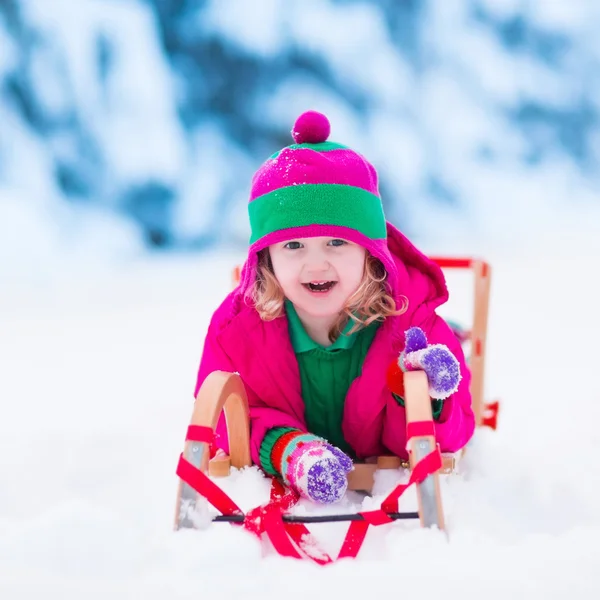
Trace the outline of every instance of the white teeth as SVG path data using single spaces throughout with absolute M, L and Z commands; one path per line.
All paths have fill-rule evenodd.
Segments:
M 307 288 L 313 292 L 322 292 L 320 293 L 326 292 L 332 289 L 336 282 L 334 281 L 323 281 L 321 282 L 312 282 L 304 284 Z

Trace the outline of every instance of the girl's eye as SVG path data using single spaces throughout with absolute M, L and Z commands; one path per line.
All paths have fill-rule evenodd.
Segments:
M 346 241 L 341 239 L 333 239 L 328 243 L 332 246 L 334 246 L 338 247 L 346 244 Z
M 300 248 L 301 248 L 301 243 L 296 241 L 290 241 L 284 245 L 284 248 L 292 250 L 296 250 Z

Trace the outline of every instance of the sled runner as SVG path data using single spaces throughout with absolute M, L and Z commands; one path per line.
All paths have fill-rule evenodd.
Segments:
M 204 512 L 208 502 L 220 512 L 212 521 L 233 523 L 244 527 L 260 537 L 265 533 L 279 554 L 299 558 L 309 558 L 320 564 L 334 562 L 330 556 L 307 545 L 310 533 L 305 524 L 336 521 L 350 521 L 349 528 L 337 558 L 356 557 L 371 525 L 376 526 L 402 519 L 419 519 L 422 527 L 445 528 L 440 490 L 439 475 L 453 473 L 458 456 L 441 454 L 437 444 L 426 375 L 421 370 L 403 373 L 404 382 L 409 460 L 407 464 L 396 456 L 380 456 L 364 463 L 356 463 L 348 476 L 348 489 L 371 493 L 377 469 L 410 468 L 410 477 L 408 481 L 395 487 L 384 500 L 379 509 L 357 513 L 319 516 L 299 516 L 288 513 L 298 500 L 298 496 L 273 477 L 270 502 L 244 514 L 235 503 L 215 482 L 216 478 L 228 476 L 231 467 L 239 469 L 251 465 L 249 442 L 249 415 L 246 393 L 240 375 L 216 370 L 207 377 L 197 394 L 184 448 L 176 471 L 180 479 L 177 495 L 175 529 L 196 528 L 199 522 L 197 515 Z M 478 426 L 496 427 L 498 403 L 488 404 L 484 403 L 484 365 L 490 285 L 490 267 L 485 261 L 457 258 L 433 258 L 442 269 L 471 269 L 474 275 L 474 307 L 472 329 L 456 331 L 460 340 L 470 344 L 468 361 L 471 372 L 471 389 L 473 408 Z M 223 410 L 225 414 L 230 455 L 219 453 L 211 458 L 211 446 L 214 440 L 216 425 Z M 405 489 L 416 484 L 418 512 L 399 512 L 398 501 Z M 233 273 L 233 283 L 237 285 L 240 273 L 237 267 Z

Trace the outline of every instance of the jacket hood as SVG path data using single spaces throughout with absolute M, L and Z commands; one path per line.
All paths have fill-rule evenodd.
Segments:
M 412 313 L 418 306 L 429 312 L 446 302 L 448 298 L 447 285 L 441 268 L 412 244 L 407 237 L 387 221 L 387 239 L 371 239 L 352 229 L 342 227 L 336 228 L 335 235 L 361 245 L 382 262 L 388 275 L 387 281 L 392 296 L 398 305 L 408 302 L 408 312 Z M 307 237 L 301 227 L 296 230 L 287 230 L 275 233 L 250 246 L 247 259 L 242 269 L 240 283 L 237 292 L 243 297 L 254 283 L 256 277 L 259 251 L 272 244 L 281 242 L 292 237 Z M 326 226 L 321 233 L 318 226 L 313 226 L 311 235 L 332 235 L 332 226 Z

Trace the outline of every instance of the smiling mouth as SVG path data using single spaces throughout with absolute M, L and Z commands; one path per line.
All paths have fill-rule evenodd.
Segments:
M 335 281 L 321 281 L 317 282 L 311 282 L 302 284 L 305 288 L 312 292 L 323 293 L 327 292 L 333 288 L 337 282 Z

